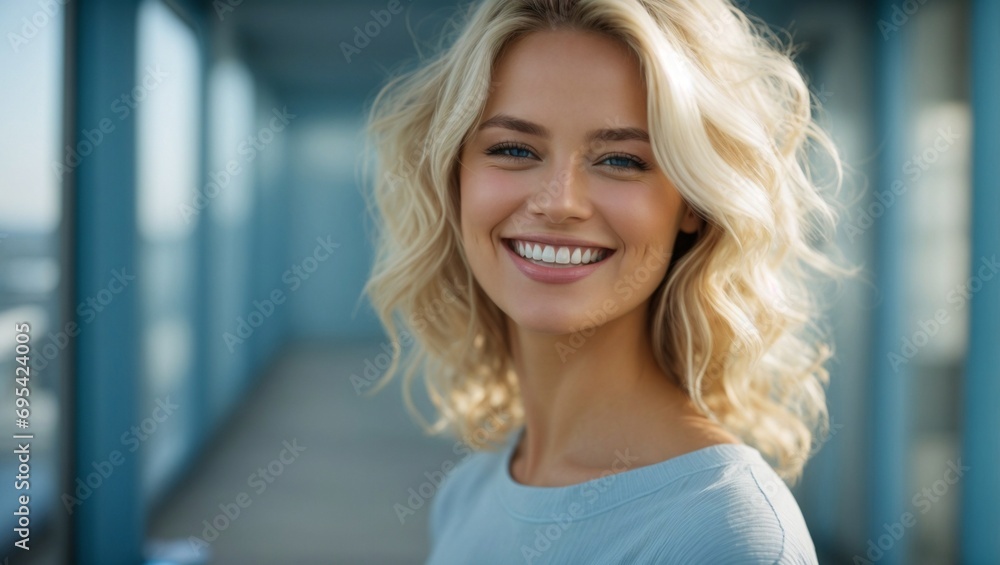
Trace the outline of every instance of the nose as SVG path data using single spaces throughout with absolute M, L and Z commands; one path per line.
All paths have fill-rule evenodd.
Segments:
M 564 160 L 563 165 L 557 168 L 557 172 L 552 178 L 541 183 L 540 187 L 530 197 L 528 205 L 528 213 L 545 216 L 552 223 L 562 223 L 573 219 L 580 220 L 585 219 L 592 214 L 592 204 L 589 197 L 585 173 L 580 165 L 581 160 L 578 156 L 574 155 Z

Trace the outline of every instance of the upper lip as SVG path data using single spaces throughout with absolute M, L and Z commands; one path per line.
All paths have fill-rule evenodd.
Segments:
M 590 241 L 563 236 L 532 233 L 527 234 L 521 234 L 509 236 L 503 236 L 502 239 L 508 239 L 534 242 L 556 246 L 565 246 L 589 248 L 614 249 L 613 248 Z

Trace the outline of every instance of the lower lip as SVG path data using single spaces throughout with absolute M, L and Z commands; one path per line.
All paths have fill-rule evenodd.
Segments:
M 571 267 L 547 267 L 530 262 L 519 255 L 510 248 L 506 241 L 501 241 L 502 245 L 508 253 L 516 267 L 527 277 L 537 282 L 555 284 L 565 284 L 577 281 L 589 275 L 606 263 L 610 256 L 607 256 L 599 262 L 590 264 Z

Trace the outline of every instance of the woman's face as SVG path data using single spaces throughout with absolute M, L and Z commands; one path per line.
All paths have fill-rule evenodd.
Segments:
M 462 240 L 473 274 L 492 301 L 521 328 L 560 335 L 605 323 L 645 305 L 665 274 L 678 228 L 695 232 L 698 220 L 689 215 L 677 190 L 656 163 L 648 138 L 645 89 L 637 63 L 625 46 L 610 38 L 590 32 L 559 30 L 532 33 L 514 42 L 497 62 L 483 119 L 461 151 L 460 188 Z

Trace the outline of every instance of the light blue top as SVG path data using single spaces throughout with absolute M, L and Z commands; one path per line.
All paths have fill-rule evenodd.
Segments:
M 516 482 L 509 473 L 510 458 L 524 428 L 519 429 L 501 451 L 481 451 L 467 457 L 447 476 L 431 503 L 430 520 L 431 553 L 426 565 L 599 564 L 817 564 L 815 549 L 799 507 L 788 488 L 755 448 L 742 444 L 723 444 L 707 447 L 651 465 L 628 469 L 631 453 L 617 451 L 608 469 L 627 469 L 576 485 L 560 487 L 535 487 Z

